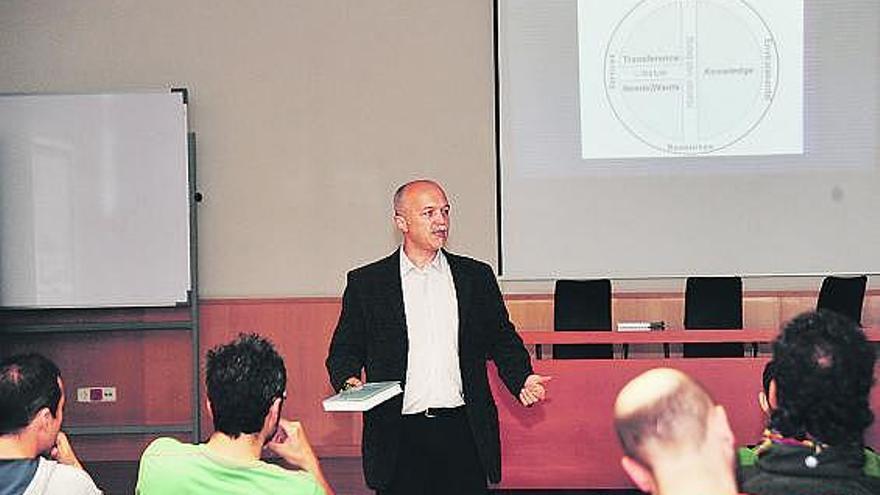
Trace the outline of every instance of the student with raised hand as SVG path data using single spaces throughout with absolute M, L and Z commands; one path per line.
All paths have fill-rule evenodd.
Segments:
M 136 493 L 140 495 L 198 494 L 250 494 L 333 495 L 300 423 L 281 418 L 281 409 L 286 396 L 286 372 L 283 360 L 270 342 L 254 334 L 242 334 L 233 342 L 208 351 L 206 369 L 208 405 L 215 431 L 205 444 L 191 445 L 172 438 L 159 438 L 149 445 L 141 457 Z M 293 470 L 260 460 L 265 450 L 277 455 L 289 465 L 301 469 Z
M 680 371 L 666 368 L 657 368 L 645 372 L 628 383 L 619 393 L 614 406 L 614 425 L 625 455 L 621 460 L 622 467 L 641 490 L 656 495 L 733 495 L 737 493 L 733 464 L 734 452 L 734 439 L 723 408 L 715 403 L 701 385 Z
M 50 360 L 38 354 L 25 354 L 10 357 L 0 361 L 0 495 L 101 495 L 100 491 L 91 478 L 83 469 L 66 436 L 61 430 L 65 402 L 63 381 L 58 367 Z

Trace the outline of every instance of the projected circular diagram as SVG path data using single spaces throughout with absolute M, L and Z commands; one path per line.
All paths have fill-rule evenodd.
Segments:
M 606 49 L 604 79 L 606 96 L 617 119 L 634 136 L 649 146 L 669 154 L 692 155 L 712 153 L 736 143 L 754 130 L 769 109 L 777 89 L 778 55 L 773 35 L 762 18 L 743 0 L 643 0 L 627 13 L 616 26 Z

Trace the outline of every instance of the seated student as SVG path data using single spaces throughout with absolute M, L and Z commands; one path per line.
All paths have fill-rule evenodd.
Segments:
M 59 370 L 53 362 L 38 354 L 27 354 L 9 357 L 0 362 L 0 495 L 44 494 L 87 495 L 101 495 L 100 491 L 82 467 L 64 433 L 60 431 L 65 401 L 63 383 Z M 39 454 L 48 454 L 53 460 L 49 460 Z
M 733 462 L 734 457 L 733 436 L 723 408 L 715 403 L 704 389 L 695 381 L 680 371 L 664 368 L 657 368 L 643 373 L 631 381 L 620 391 L 614 406 L 614 424 L 625 455 L 621 461 L 622 467 L 641 490 L 656 495 L 732 495 L 737 493 Z
M 741 465 L 742 490 L 757 495 L 767 495 L 800 493 L 814 495 L 880 494 L 880 478 L 865 475 L 866 463 L 863 435 L 874 419 L 870 406 L 870 391 L 874 381 L 875 353 L 859 327 L 849 319 L 829 311 L 807 312 L 788 323 L 773 345 L 773 366 L 768 372 L 772 377 L 767 388 L 767 404 L 771 411 L 764 442 L 756 449 L 752 464 Z
M 775 406 L 776 400 L 775 382 L 773 385 L 774 389 L 771 396 L 770 388 L 774 378 L 775 365 L 772 360 L 766 363 L 762 377 L 762 390 L 758 396 L 758 402 L 761 409 L 768 420 Z M 738 480 L 742 484 L 742 468 L 754 466 L 758 458 L 758 452 L 763 448 L 767 448 L 764 444 L 773 442 L 767 438 L 771 436 L 768 429 L 765 433 L 764 441 L 759 445 L 747 447 L 741 447 L 737 450 L 738 464 Z M 880 478 L 880 455 L 868 447 L 864 447 L 865 463 L 862 470 L 866 475 Z
M 207 406 L 212 417 L 215 431 L 205 444 L 194 445 L 180 442 L 172 438 L 159 438 L 148 446 L 141 458 L 136 493 L 142 495 L 191 494 L 276 494 L 307 495 L 332 494 L 301 425 L 280 417 L 283 402 L 286 396 L 286 372 L 283 360 L 270 342 L 254 334 L 242 334 L 234 341 L 208 351 L 206 368 Z M 289 464 L 301 467 L 302 471 L 288 469 L 260 460 L 264 447 L 276 454 Z

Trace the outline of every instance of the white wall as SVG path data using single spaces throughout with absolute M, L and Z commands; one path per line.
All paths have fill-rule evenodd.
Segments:
M 496 252 L 493 135 L 492 2 L 471 0 L 267 1 L 211 0 L 10 0 L 0 2 L 0 92 L 91 92 L 174 86 L 190 89 L 190 123 L 198 138 L 199 185 L 207 198 L 200 208 L 200 255 L 202 291 L 205 296 L 338 295 L 347 269 L 390 252 L 397 243 L 390 220 L 389 198 L 399 183 L 420 176 L 436 177 L 446 185 L 455 209 L 452 248 L 494 262 Z
M 202 294 L 209 297 L 239 297 L 339 295 L 346 270 L 390 252 L 398 243 L 390 219 L 390 196 L 397 185 L 414 177 L 432 176 L 445 184 L 454 208 L 451 249 L 495 263 L 496 255 L 493 48 L 492 43 L 492 0 L 262 0 L 254 3 L 237 0 L 5 0 L 0 3 L 0 93 L 120 91 L 172 86 L 190 89 L 190 123 L 198 138 L 199 185 L 206 197 L 200 208 L 200 262 Z M 626 290 L 680 290 L 681 280 L 626 281 L 614 286 Z M 813 279 L 750 281 L 746 287 L 818 287 Z M 549 283 L 504 283 L 508 291 L 547 291 Z

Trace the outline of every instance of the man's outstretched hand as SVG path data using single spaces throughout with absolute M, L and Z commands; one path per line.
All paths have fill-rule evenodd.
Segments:
M 546 396 L 546 390 L 544 384 L 550 381 L 552 377 L 533 374 L 528 376 L 519 394 L 519 400 L 524 406 L 528 407 L 540 401 L 545 400 Z

